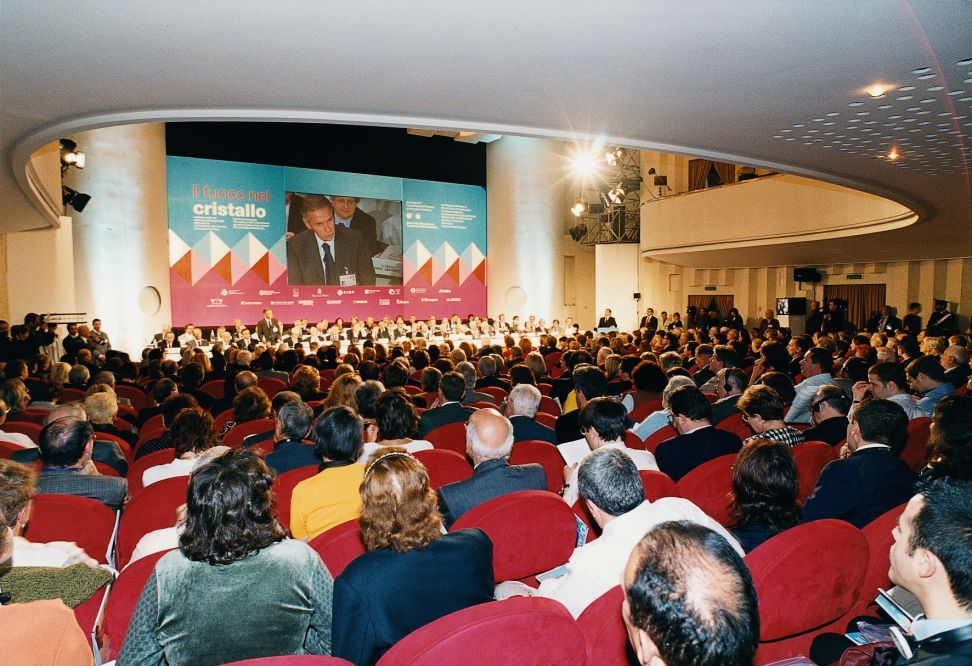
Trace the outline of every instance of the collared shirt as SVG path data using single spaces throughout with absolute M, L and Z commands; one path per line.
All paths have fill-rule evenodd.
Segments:
M 782 427 L 769 430 L 756 434 L 743 441 L 744 445 L 755 439 L 766 439 L 782 443 L 791 448 L 801 444 L 805 442 L 805 438 L 802 432 L 790 427 Z
M 668 497 L 652 502 L 647 500 L 631 511 L 615 518 L 606 524 L 599 538 L 574 550 L 566 566 L 568 570 L 564 576 L 546 579 L 538 589 L 540 596 L 552 598 L 562 602 L 576 619 L 588 605 L 619 583 L 624 567 L 631 552 L 640 539 L 655 526 L 663 522 L 675 520 L 686 520 L 709 528 L 721 535 L 742 557 L 745 553 L 736 539 L 722 526 L 687 499 Z
M 631 429 L 643 442 L 652 434 L 669 424 L 670 411 L 666 408 L 652 413 L 642 422 Z
M 918 641 L 922 641 L 928 638 L 944 632 L 951 631 L 972 624 L 972 620 L 966 619 L 944 620 L 918 619 L 912 624 L 911 629 L 914 638 Z
M 833 383 L 833 379 L 830 373 L 822 373 L 808 378 L 794 387 L 796 394 L 792 404 L 784 419 L 785 423 L 810 423 L 810 413 L 809 408 L 813 401 L 817 388 L 824 385 Z
M 922 416 L 930 416 L 933 412 L 936 404 L 944 397 L 954 393 L 954 387 L 950 382 L 946 381 L 945 382 L 923 394 L 922 398 L 917 403 L 918 409 L 923 412 Z
M 333 218 L 335 223 L 335 224 L 339 224 L 347 228 L 350 228 L 352 222 L 352 218 L 347 218 L 345 219 L 341 218 L 335 214 Z M 333 251 L 333 245 L 332 248 Z

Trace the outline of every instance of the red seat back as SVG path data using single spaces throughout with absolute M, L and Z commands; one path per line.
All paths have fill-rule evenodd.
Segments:
M 821 471 L 826 464 L 837 459 L 839 454 L 837 449 L 822 441 L 808 441 L 790 449 L 797 467 L 799 486 L 797 502 L 802 505 L 812 492 Z
M 322 533 L 309 542 L 310 547 L 316 551 L 333 578 L 336 578 L 353 559 L 366 552 L 361 536 L 358 519 L 354 519 L 336 526 Z
M 10 458 L 11 454 L 17 451 L 23 450 L 24 447 L 9 441 L 0 441 L 0 458 L 6 459 Z
M 542 395 L 538 408 L 538 412 L 550 414 L 556 417 L 561 415 L 562 411 L 560 407 L 554 399 L 546 395 Z
M 553 388 L 552 384 L 541 382 L 537 384 L 538 391 L 539 390 L 543 396 L 548 396 Z
M 233 448 L 241 448 L 244 438 L 250 435 L 269 431 L 273 431 L 275 426 L 274 419 L 267 418 L 263 419 L 256 419 L 237 424 L 224 435 L 221 443 L 226 446 Z
M 522 491 L 497 497 L 477 506 L 463 514 L 453 525 L 450 531 L 473 527 L 481 528 L 492 539 L 494 577 L 497 582 L 525 578 L 558 566 L 569 559 L 576 541 L 576 521 L 573 513 L 560 496 L 544 491 Z
M 446 449 L 431 449 L 417 452 L 413 454 L 425 467 L 428 473 L 430 487 L 436 491 L 441 486 L 470 478 L 473 470 L 471 465 L 465 456 Z
M 629 430 L 630 431 L 625 431 L 624 438 L 625 446 L 632 449 L 643 450 L 645 449 L 645 444 L 635 433 Z
M 678 434 L 672 425 L 665 425 L 644 440 L 644 449 L 650 452 L 654 453 L 658 446 L 661 443 L 677 436 Z
M 453 451 L 463 456 L 466 456 L 466 446 L 465 423 L 460 422 L 443 425 L 427 433 L 425 439 L 431 443 L 435 448 Z
M 176 525 L 176 509 L 186 502 L 186 492 L 190 476 L 182 476 L 162 480 L 144 488 L 134 495 L 124 511 L 120 525 L 117 542 L 117 561 L 119 569 L 127 564 L 136 545 L 141 537 L 151 531 Z
M 556 446 L 547 442 L 536 440 L 524 440 L 514 444 L 509 460 L 510 465 L 518 465 L 536 463 L 543 466 L 547 482 L 547 490 L 553 493 L 559 493 L 564 483 L 564 460 Z
M 563 353 L 558 351 L 556 352 L 551 352 L 544 356 L 545 361 L 548 373 L 552 374 L 556 371 L 559 371 L 559 364 Z
M 754 434 L 752 430 L 749 426 L 743 419 L 744 415 L 740 412 L 736 412 L 715 425 L 716 428 L 734 433 L 744 440 Z
M 497 406 L 507 399 L 508 395 L 507 391 L 499 387 L 493 386 L 486 386 L 488 387 L 477 388 L 476 391 L 488 394 L 496 400 Z M 543 403 L 541 400 L 541 406 Z
M 18 422 L 12 421 L 3 423 L 2 429 L 6 432 L 23 434 L 29 437 L 35 444 L 39 444 L 39 437 L 43 426 L 34 423 L 24 422 Z
M 101 502 L 93 499 L 71 495 L 53 494 L 36 494 L 33 499 L 33 508 L 25 535 L 31 542 L 42 543 L 53 541 L 73 541 L 91 557 L 102 563 L 107 563 L 107 552 L 115 527 L 116 513 Z
M 94 437 L 95 441 L 108 441 L 116 443 L 125 455 L 127 461 L 131 463 L 133 456 L 133 451 L 129 443 L 120 437 L 106 433 L 96 431 Z
M 126 398 L 130 401 L 133 408 L 138 411 L 152 407 L 155 403 L 143 390 L 134 386 L 121 384 L 116 384 L 114 389 L 118 397 Z
M 661 400 L 649 400 L 634 408 L 629 414 L 629 417 L 638 422 L 641 422 L 654 412 L 663 409 Z
M 167 464 L 173 461 L 175 457 L 175 453 L 173 448 L 168 448 L 148 454 L 136 460 L 130 465 L 126 477 L 128 481 L 129 492 L 133 494 L 143 488 L 142 480 L 143 474 L 146 470 L 157 465 Z
M 557 417 L 552 414 L 541 412 L 537 412 L 534 417 L 534 421 L 552 429 L 556 428 Z
M 199 388 L 200 391 L 209 395 L 215 399 L 222 399 L 225 395 L 225 381 L 221 379 L 216 379 L 205 382 Z
M 467 663 L 560 666 L 574 666 L 585 661 L 586 646 L 575 621 L 563 605 L 556 601 L 543 598 L 514 597 L 506 600 L 484 603 L 452 613 L 411 633 L 394 645 L 378 662 L 378 666 L 436 666 Z
M 140 429 L 140 433 L 144 436 L 145 433 L 154 430 L 164 429 L 163 414 L 159 413 L 147 419 Z
M 927 459 L 931 417 L 918 417 L 908 421 L 907 432 L 907 439 L 905 447 L 900 457 L 913 471 L 918 472 L 925 466 Z
M 736 454 L 727 454 L 708 461 L 698 466 L 679 480 L 676 485 L 680 496 L 690 500 L 711 517 L 724 526 L 728 526 L 734 522 L 729 510 L 728 494 L 731 490 L 731 470 L 736 458 Z
M 217 433 L 222 432 L 223 428 L 230 422 L 234 420 L 233 408 L 230 408 L 225 410 L 215 417 L 214 422 L 214 428 Z
M 77 401 L 83 402 L 86 397 L 86 393 L 80 389 L 65 387 L 59 392 L 58 401 L 60 404 L 64 404 Z
M 645 500 L 654 501 L 666 497 L 680 497 L 678 488 L 675 482 L 668 476 L 660 471 L 648 470 L 639 470 L 639 475 L 641 478 L 644 488 Z
M 867 608 L 873 601 L 877 595 L 877 587 L 888 589 L 891 584 L 889 577 L 890 560 L 889 555 L 893 540 L 892 531 L 907 504 L 901 504 L 875 519 L 861 530 L 869 546 L 869 556 L 867 568 L 859 597 L 854 606 L 848 614 L 850 619 L 856 616 L 866 614 Z
M 139 597 L 158 560 L 169 551 L 161 551 L 139 559 L 123 570 L 112 586 L 107 605 L 103 622 L 104 637 L 108 645 L 109 659 L 116 659 L 125 637 Z
M 276 394 L 288 388 L 287 383 L 278 378 L 270 377 L 259 377 L 256 385 L 264 391 L 268 398 L 272 399 Z
M 312 465 L 291 470 L 280 475 L 274 481 L 274 489 L 277 499 L 278 522 L 284 527 L 289 529 L 290 509 L 293 490 L 298 483 L 317 474 L 317 466 Z
M 869 547 L 866 538 L 858 529 L 843 521 L 827 519 L 799 525 L 772 537 L 747 555 L 745 561 L 750 571 L 759 601 L 760 629 L 760 647 L 757 654 L 757 663 L 764 663 L 807 652 L 815 630 L 832 622 L 849 611 L 859 596 L 868 562 Z
M 637 658 L 631 647 L 621 611 L 624 594 L 620 586 L 615 586 L 588 606 L 577 619 L 577 623 L 585 639 L 587 650 L 588 663 L 606 666 L 625 666 L 638 663 Z

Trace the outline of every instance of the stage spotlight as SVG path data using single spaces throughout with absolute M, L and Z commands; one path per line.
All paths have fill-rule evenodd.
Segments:
M 577 148 L 571 156 L 571 167 L 576 177 L 582 180 L 592 180 L 597 178 L 602 169 L 601 154 L 599 151 L 590 149 Z
M 624 198 L 626 193 L 623 184 L 619 183 L 618 185 L 607 192 L 607 197 L 611 203 L 616 204 L 621 204 Z
M 577 199 L 576 203 L 570 208 L 571 212 L 574 216 L 578 217 L 583 214 L 587 210 L 587 206 L 586 202 L 582 199 Z
M 73 140 L 63 138 L 59 140 L 60 154 L 60 159 L 63 171 L 72 165 L 79 169 L 85 168 L 85 153 L 77 150 L 77 145 Z
M 616 166 L 623 157 L 624 153 L 624 149 L 619 147 L 615 149 L 607 151 L 604 155 L 604 158 L 607 164 L 611 166 Z
M 578 224 L 570 229 L 569 233 L 572 239 L 576 242 L 580 242 L 586 235 L 588 230 L 585 224 Z
M 64 206 L 70 206 L 79 213 L 82 212 L 91 199 L 91 196 L 87 194 L 79 192 L 67 186 L 62 186 L 62 198 Z

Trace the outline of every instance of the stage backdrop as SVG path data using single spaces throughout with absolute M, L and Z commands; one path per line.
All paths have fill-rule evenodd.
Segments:
M 230 323 L 237 318 L 248 324 L 259 320 L 265 307 L 273 308 L 274 316 L 286 323 L 302 317 L 314 322 L 324 319 L 414 314 L 420 318 L 486 314 L 486 196 L 482 187 L 337 172 L 178 157 L 167 157 L 170 274 L 173 324 L 178 327 L 188 323 L 206 326 Z M 339 285 L 289 286 L 287 241 L 302 225 L 298 207 L 306 194 L 358 198 L 358 214 L 375 219 L 377 239 L 374 258 L 375 278 L 343 279 Z

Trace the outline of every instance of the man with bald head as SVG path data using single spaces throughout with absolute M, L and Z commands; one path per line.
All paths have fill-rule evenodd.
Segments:
M 440 510 L 447 528 L 464 513 L 476 506 L 501 495 L 526 490 L 547 490 L 546 476 L 542 466 L 535 464 L 512 466 L 507 463 L 513 444 L 513 427 L 509 420 L 494 409 L 486 408 L 475 411 L 469 418 L 466 431 L 467 454 L 474 463 L 473 475 L 469 479 L 442 486 L 438 491 Z

